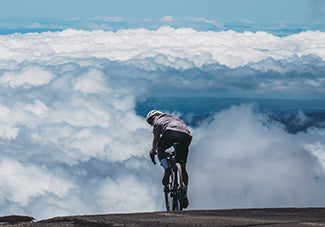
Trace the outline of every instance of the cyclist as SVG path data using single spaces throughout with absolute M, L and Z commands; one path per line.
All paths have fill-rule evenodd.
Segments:
M 172 115 L 166 114 L 156 110 L 151 110 L 147 115 L 146 119 L 149 124 L 153 127 L 153 131 L 154 137 L 151 151 L 150 152 L 150 156 L 153 163 L 156 164 L 155 159 L 155 155 L 158 154 L 158 158 L 162 167 L 165 170 L 162 182 L 164 186 L 168 185 L 171 171 L 168 167 L 167 158 L 166 160 L 167 154 L 165 150 L 173 146 L 175 150 L 175 155 L 176 161 L 180 163 L 182 170 L 183 179 L 185 186 L 185 194 L 184 209 L 188 206 L 187 190 L 188 186 L 188 174 L 186 170 L 186 165 L 188 154 L 189 146 L 192 140 L 192 136 L 186 124 L 180 119 Z

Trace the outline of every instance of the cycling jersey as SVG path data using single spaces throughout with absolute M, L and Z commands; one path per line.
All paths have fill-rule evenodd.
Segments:
M 154 136 L 153 145 L 153 150 L 157 152 L 158 145 L 157 145 L 161 135 L 165 133 L 168 130 L 170 130 L 184 133 L 190 136 L 191 136 L 191 134 L 186 124 L 180 119 L 174 116 L 167 114 L 163 114 L 161 115 L 155 119 L 153 126 L 153 132 Z

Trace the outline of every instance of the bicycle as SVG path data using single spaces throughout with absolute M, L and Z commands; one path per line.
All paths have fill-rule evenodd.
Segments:
M 167 151 L 166 153 L 168 154 L 167 159 L 168 165 L 171 171 L 170 179 L 169 184 L 164 187 L 165 198 L 165 202 L 167 211 L 170 211 L 170 208 L 172 208 L 172 211 L 183 210 L 184 199 L 185 193 L 185 185 L 182 178 L 182 169 L 180 163 L 176 162 L 175 157 L 175 151 Z

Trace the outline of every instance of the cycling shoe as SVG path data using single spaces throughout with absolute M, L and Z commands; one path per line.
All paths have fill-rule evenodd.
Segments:
M 188 207 L 189 203 L 188 198 L 186 197 L 183 198 L 183 203 L 182 204 L 184 209 Z
M 170 169 L 166 169 L 162 180 L 162 184 L 165 186 L 169 184 L 169 178 L 171 174 L 171 173 Z

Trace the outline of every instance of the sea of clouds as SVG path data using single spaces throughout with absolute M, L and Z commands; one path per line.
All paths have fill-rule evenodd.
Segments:
M 164 210 L 163 191 L 161 183 L 162 169 L 149 161 L 148 152 L 151 147 L 152 133 L 143 116 L 136 115 L 137 102 L 144 101 L 149 97 L 170 95 L 179 96 L 189 95 L 198 96 L 224 94 L 275 97 L 283 95 L 305 98 L 323 98 L 325 91 L 325 32 L 309 31 L 284 37 L 279 37 L 263 32 L 199 32 L 189 28 L 177 29 L 163 27 L 157 30 L 136 29 L 120 30 L 116 32 L 75 30 L 70 29 L 59 32 L 51 32 L 4 35 L 0 36 L 0 183 L 0 215 L 25 214 L 39 219 L 60 215 L 150 211 Z M 191 130 L 194 136 L 189 158 L 190 188 L 190 209 L 285 206 L 325 206 L 325 128 L 311 128 L 295 134 L 288 133 L 283 125 L 271 119 L 259 110 L 255 104 L 246 104 L 224 109 Z

